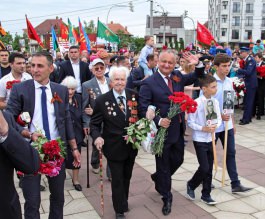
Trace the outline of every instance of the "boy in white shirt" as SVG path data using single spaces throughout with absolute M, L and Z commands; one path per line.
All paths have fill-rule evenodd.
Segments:
M 199 164 L 199 168 L 198 169 L 193 176 L 187 183 L 187 197 L 192 200 L 195 200 L 195 195 L 194 190 L 202 183 L 202 192 L 201 201 L 209 205 L 215 205 L 217 202 L 212 199 L 210 194 L 211 192 L 212 175 L 213 161 L 212 134 L 215 133 L 215 129 L 220 126 L 221 122 L 221 116 L 218 102 L 215 98 L 211 97 L 216 94 L 217 90 L 217 84 L 216 80 L 213 76 L 207 75 L 201 82 L 201 86 L 203 93 L 200 97 L 195 100 L 198 104 L 197 111 L 188 115 L 188 125 L 193 131 L 192 135 L 194 146 Z M 205 115 L 207 110 L 205 109 L 206 103 L 210 101 L 214 107 L 212 110 L 218 115 L 212 120 L 206 120 L 207 115 Z

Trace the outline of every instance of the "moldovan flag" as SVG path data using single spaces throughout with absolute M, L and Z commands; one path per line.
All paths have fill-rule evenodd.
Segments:
M 36 31 L 30 22 L 27 18 L 26 16 L 27 29 L 28 33 L 28 38 L 34 40 L 36 40 L 41 47 L 44 48 L 44 46 L 39 37 Z
M 65 40 L 68 40 L 68 28 L 62 21 L 61 24 L 61 32 L 60 30 L 61 34 L 61 38 Z
M 2 36 L 2 37 L 6 35 L 6 31 L 2 28 L 1 23 L 0 21 L 0 36 Z
M 56 51 L 59 47 L 58 41 L 57 40 L 56 33 L 53 26 L 51 28 L 52 41 L 53 45 L 53 52 L 54 52 L 53 56 L 56 57 Z
M 212 39 L 215 43 L 216 44 L 217 44 L 209 30 L 203 25 L 198 22 L 197 23 L 197 40 L 202 43 L 207 45 L 211 45 L 211 44 Z
M 120 40 L 118 36 L 115 34 L 106 26 L 98 20 L 97 31 L 97 37 L 103 39 L 104 39 L 109 42 L 116 43 L 118 43 L 119 45 Z

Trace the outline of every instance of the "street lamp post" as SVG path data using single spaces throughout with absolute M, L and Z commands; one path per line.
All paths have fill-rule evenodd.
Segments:
M 166 28 L 167 18 L 168 12 L 165 12 L 164 8 L 160 5 L 158 5 L 160 4 L 156 5 L 162 9 L 162 17 L 164 18 L 163 21 L 164 19 L 163 24 L 163 45 L 166 45 Z M 157 12 L 159 11 L 155 11 L 155 13 Z
M 193 33 L 194 37 L 194 41 L 195 47 L 196 49 L 196 33 L 195 24 L 193 19 L 187 15 L 188 11 L 186 9 L 184 12 L 184 18 L 188 18 L 192 21 L 194 29 L 194 35 Z
M 129 2 L 129 5 L 115 4 L 110 7 L 108 11 L 106 21 L 106 25 L 108 25 L 108 20 L 109 14 L 112 8 L 117 7 L 129 7 L 131 12 L 135 11 L 134 10 L 133 7 L 132 2 Z

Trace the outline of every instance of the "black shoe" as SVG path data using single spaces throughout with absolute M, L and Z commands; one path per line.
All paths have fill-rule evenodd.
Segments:
M 82 191 L 82 186 L 79 184 L 73 184 L 73 185 L 75 189 L 75 190 L 80 191 Z
M 156 173 L 152 173 L 154 174 L 151 174 L 151 178 L 152 180 L 155 184 L 155 189 L 161 196 L 161 192 L 158 187 L 156 181 Z
M 40 185 L 40 191 L 45 191 L 46 190 L 45 186 Z
M 261 120 L 261 118 L 262 117 L 258 116 L 257 115 L 256 120 Z
M 241 185 L 235 186 L 237 187 L 232 188 L 232 193 L 242 193 L 247 192 L 251 190 L 252 190 L 252 188 L 244 187 L 244 186 L 240 184 Z
M 162 198 L 163 202 L 164 202 L 162 210 L 163 215 L 165 215 L 165 216 L 170 214 L 171 212 L 172 198 L 171 200 Z
M 203 197 L 202 195 L 201 200 L 202 202 L 208 205 L 215 205 L 218 203 L 210 197 Z
M 245 125 L 249 124 L 249 122 L 241 121 L 240 120 L 239 125 Z
M 194 190 L 192 190 L 188 184 L 187 182 L 187 198 L 193 201 L 195 200 L 195 195 Z
M 124 213 L 116 213 L 116 219 L 126 219 Z

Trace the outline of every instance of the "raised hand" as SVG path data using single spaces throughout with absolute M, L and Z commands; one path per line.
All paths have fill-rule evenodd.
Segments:
M 189 52 L 185 52 L 184 54 L 183 52 L 183 57 L 187 62 L 188 60 L 189 65 L 197 65 L 199 61 L 199 58 L 195 55 L 193 55 L 193 54 Z

